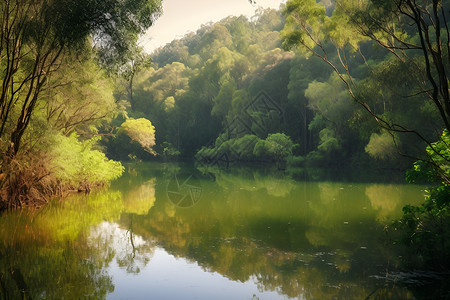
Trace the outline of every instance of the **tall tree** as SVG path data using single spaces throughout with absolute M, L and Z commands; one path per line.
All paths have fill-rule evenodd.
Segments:
M 1 21 L 0 44 L 0 77 L 0 138 L 9 140 L 8 156 L 15 156 L 20 148 L 21 141 L 37 103 L 48 86 L 49 75 L 58 69 L 66 67 L 63 58 L 68 53 L 88 47 L 88 42 L 90 37 L 99 54 L 100 62 L 109 68 L 123 62 L 123 54 L 127 52 L 136 41 L 139 34 L 150 26 L 161 11 L 161 5 L 159 0 L 133 0 L 119 1 L 115 0 L 97 1 L 83 0 L 79 1 L 67 0 L 4 0 L 0 5 Z
M 409 128 L 376 112 L 359 93 L 357 80 L 352 76 L 350 57 L 358 52 L 365 61 L 360 47 L 366 42 L 372 41 L 390 53 L 402 63 L 414 66 L 418 72 L 411 73 L 416 81 L 415 87 L 407 97 L 414 95 L 423 95 L 423 101 L 430 101 L 438 111 L 444 128 L 450 131 L 450 102 L 448 80 L 450 33 L 448 25 L 448 1 L 438 0 L 383 0 L 379 1 L 371 0 L 354 1 L 344 0 L 336 0 L 333 12 L 329 13 L 324 3 L 313 0 L 289 0 L 285 6 L 286 25 L 282 32 L 283 44 L 286 49 L 298 49 L 320 58 L 329 65 L 346 85 L 350 96 L 373 116 L 379 125 L 390 132 L 413 134 L 433 149 L 430 138 L 422 134 L 419 128 Z M 333 60 L 330 55 L 330 44 L 334 45 L 337 52 L 337 58 Z M 443 177 L 449 183 L 450 179 Z

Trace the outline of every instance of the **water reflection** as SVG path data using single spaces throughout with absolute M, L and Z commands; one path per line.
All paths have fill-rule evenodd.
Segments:
M 104 222 L 97 226 L 92 228 L 89 240 L 89 246 L 102 245 L 105 249 L 111 246 L 114 250 L 114 258 L 115 262 L 120 268 L 125 269 L 127 273 L 138 274 L 149 263 L 153 256 L 155 246 L 151 241 L 145 240 L 142 237 L 134 235 L 131 220 L 130 221 L 130 226 L 127 230 L 120 228 L 118 224 L 114 223 Z
M 143 183 L 134 189 L 128 192 L 124 197 L 124 211 L 131 214 L 142 215 L 147 214 L 149 210 L 153 207 L 156 199 L 155 194 L 155 178 L 153 178 Z
M 145 299 L 151 294 L 156 298 L 191 299 L 283 299 L 288 298 L 311 299 L 364 299 L 369 296 L 385 299 L 415 299 L 409 289 L 379 279 L 388 271 L 395 269 L 396 259 L 383 242 L 383 222 L 397 216 L 404 204 L 421 201 L 420 187 L 399 185 L 376 185 L 323 182 L 297 182 L 282 173 L 267 174 L 264 170 L 246 169 L 202 175 L 199 171 L 175 165 L 144 164 L 140 166 L 129 166 L 129 172 L 105 191 L 87 196 L 74 196 L 61 203 L 56 202 L 39 212 L 18 212 L 5 215 L 0 220 L 0 270 L 1 294 L 5 298 L 71 298 L 122 298 L 131 297 Z M 176 207 L 167 197 L 168 182 L 180 171 L 193 173 L 202 187 L 201 199 L 192 207 Z
M 372 207 L 377 213 L 377 219 L 380 221 L 385 221 L 390 219 L 394 216 L 398 216 L 401 210 L 405 203 L 402 199 L 407 199 L 408 195 L 403 194 L 405 191 L 397 186 L 388 184 L 382 185 L 378 184 L 374 184 L 366 187 L 366 194 L 370 201 Z
M 97 224 L 103 220 L 112 220 L 119 217 L 122 205 L 120 194 L 113 192 L 107 192 L 86 198 L 70 199 L 62 204 L 55 203 L 40 211 L 20 211 L 4 215 L 0 219 L 0 278 L 2 299 L 58 299 L 62 298 L 72 299 L 93 298 L 98 299 L 105 298 L 107 294 L 114 291 L 114 287 L 111 277 L 106 273 L 105 269 L 114 256 L 114 250 L 111 245 L 91 244 L 88 236 L 89 227 L 93 224 Z

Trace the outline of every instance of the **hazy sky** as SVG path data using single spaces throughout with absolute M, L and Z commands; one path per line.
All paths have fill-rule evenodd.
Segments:
M 187 33 L 191 31 L 195 31 L 203 24 L 213 21 L 218 21 L 230 15 L 240 15 L 253 16 L 256 9 L 260 6 L 264 7 L 279 8 L 280 4 L 286 1 L 280 0 L 256 0 L 257 5 L 251 5 L 248 0 L 163 0 L 163 14 L 148 31 L 141 41 L 141 45 L 149 52 L 172 41 L 174 39 L 183 37 Z

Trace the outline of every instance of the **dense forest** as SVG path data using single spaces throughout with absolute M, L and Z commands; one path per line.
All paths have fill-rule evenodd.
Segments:
M 449 160 L 450 100 L 448 90 L 448 73 L 449 33 L 447 21 L 446 1 L 426 1 L 422 4 L 410 1 L 333 1 L 291 0 L 278 10 L 259 10 L 253 18 L 230 17 L 216 23 L 203 25 L 199 30 L 156 50 L 151 56 L 152 63 L 147 67 L 148 60 L 137 59 L 131 74 L 116 85 L 116 99 L 125 110 L 112 122 L 119 124 L 127 119 L 150 120 L 155 127 L 156 144 L 153 151 L 142 151 L 138 143 L 126 143 L 130 138 L 120 133 L 102 140 L 108 155 L 114 159 L 146 159 L 156 152 L 159 159 L 194 159 L 200 168 L 227 167 L 235 163 L 252 162 L 272 163 L 281 169 L 288 167 L 318 167 L 360 170 L 363 174 L 380 168 L 407 170 L 406 179 L 410 182 L 426 182 L 433 185 L 421 206 L 408 206 L 403 209 L 404 217 L 391 226 L 404 232 L 403 242 L 419 255 L 417 265 L 440 269 L 448 264 L 450 218 L 448 207 L 450 201 L 449 176 Z
M 189 160 L 206 167 L 227 167 L 234 163 L 254 162 L 271 164 L 282 170 L 288 167 L 360 168 L 366 172 L 377 168 L 406 170 L 410 182 L 427 181 L 435 184 L 422 207 L 404 207 L 404 218 L 394 225 L 407 231 L 406 242 L 423 254 L 423 261 L 443 256 L 427 255 L 435 252 L 448 253 L 450 219 L 449 158 L 450 100 L 448 84 L 449 56 L 448 1 L 340 1 L 290 0 L 278 10 L 261 9 L 252 17 L 228 17 L 216 23 L 208 24 L 147 55 L 138 45 L 138 39 L 161 13 L 161 2 L 156 0 L 98 1 L 46 1 L 6 0 L 1 3 L 0 84 L 0 152 L 2 156 L 0 178 L 0 209 L 42 204 L 71 190 L 88 191 L 95 185 L 102 185 L 122 175 L 123 167 L 119 161 L 160 160 Z
M 424 153 L 425 145 L 412 137 L 382 130 L 365 108 L 352 99 L 345 84 L 333 70 L 319 58 L 305 53 L 282 50 L 282 39 L 280 32 L 287 26 L 281 10 L 261 10 L 250 20 L 243 16 L 227 18 L 217 23 L 205 25 L 197 31 L 156 50 L 151 56 L 152 62 L 148 68 L 143 64 L 133 76 L 127 78 L 116 86 L 116 98 L 125 110 L 114 122 L 118 125 L 127 118 L 147 118 L 156 128 L 156 151 L 161 158 L 195 159 L 212 164 L 227 164 L 239 161 L 264 161 L 269 162 L 289 160 L 292 166 L 407 168 L 412 162 L 401 158 L 400 153 L 406 153 L 411 156 L 419 156 Z M 398 63 L 388 51 L 377 48 L 371 40 L 361 43 L 361 54 L 350 51 L 348 60 L 350 73 L 358 94 L 376 114 L 390 120 L 400 120 L 402 127 L 418 128 L 420 134 L 436 141 L 444 127 L 437 109 L 419 93 L 414 96 L 417 70 L 411 66 Z M 104 139 L 108 155 L 113 159 L 126 160 L 130 156 L 148 160 L 151 156 L 136 145 L 130 145 L 120 136 Z M 331 42 L 327 47 L 327 59 L 335 64 L 339 63 L 339 52 L 333 51 Z M 383 88 L 388 82 L 389 89 Z
M 415 63 L 407 63 L 386 47 L 378 47 L 376 41 L 342 26 L 349 20 L 342 17 L 342 10 L 332 2 L 308 3 L 324 15 L 324 43 L 314 39 L 325 56 L 317 55 L 317 51 L 286 51 L 297 46 L 291 37 L 299 32 L 291 18 L 303 1 L 291 1 L 279 10 L 261 9 L 250 19 L 243 17 L 229 17 L 217 23 L 204 25 L 199 29 L 158 49 L 150 55 L 137 45 L 138 34 L 147 28 L 159 12 L 159 3 L 136 2 L 136 14 L 147 6 L 153 13 L 142 18 L 142 24 L 127 24 L 120 14 L 116 16 L 123 24 L 123 31 L 105 25 L 100 10 L 121 9 L 111 6 L 114 2 L 99 8 L 97 16 L 71 15 L 79 11 L 66 11 L 57 4 L 50 5 L 7 1 L 2 7 L 3 15 L 16 22 L 3 22 L 2 55 L 2 122 L 0 130 L 2 137 L 2 185 L 4 206 L 20 206 L 31 199 L 35 200 L 68 189 L 88 190 L 91 185 L 103 183 L 121 175 L 120 162 L 132 159 L 193 160 L 208 166 L 227 166 L 236 162 L 272 162 L 279 166 L 318 167 L 407 169 L 413 161 L 400 155 L 416 158 L 424 157 L 426 144 L 439 138 L 446 121 L 440 118 L 440 109 L 431 101 L 424 101 L 424 87 L 417 86 L 417 82 L 423 80 L 420 55 L 409 57 Z M 85 27 L 69 27 L 74 22 L 85 22 Z M 38 17 L 30 17 L 28 10 L 39 11 Z M 24 49 L 11 47 L 18 42 Z M 61 17 L 50 20 L 51 13 Z M 20 189 L 29 191 L 24 196 Z

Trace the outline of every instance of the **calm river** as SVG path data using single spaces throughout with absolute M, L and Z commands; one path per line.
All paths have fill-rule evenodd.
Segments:
M 418 299 L 419 289 L 395 279 L 402 273 L 398 267 L 399 257 L 386 235 L 385 226 L 391 220 L 400 216 L 402 207 L 407 204 L 415 204 L 422 201 L 424 187 L 404 184 L 362 183 L 347 181 L 299 180 L 299 176 L 293 176 L 274 170 L 252 169 L 244 168 L 228 171 L 201 172 L 193 167 L 181 167 L 177 164 L 143 163 L 126 165 L 127 172 L 107 189 L 87 195 L 73 195 L 62 202 L 56 201 L 38 211 L 22 211 L 4 214 L 0 219 L 0 293 L 3 299 L 252 299 Z

